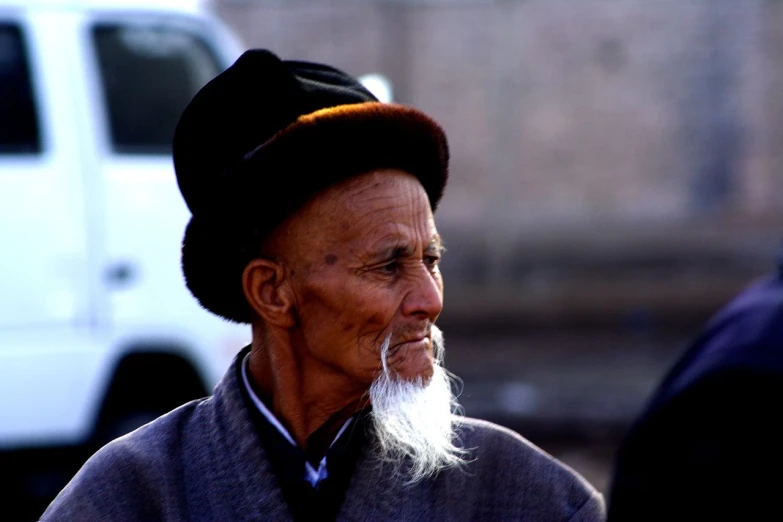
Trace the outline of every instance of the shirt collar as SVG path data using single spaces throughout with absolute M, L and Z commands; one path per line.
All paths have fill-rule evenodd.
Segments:
M 272 412 L 256 394 L 249 381 L 247 367 L 249 363 L 249 352 L 241 364 L 242 381 L 246 389 L 251 400 L 258 410 L 270 424 L 276 428 L 279 432 L 292 446 L 298 447 L 295 441 L 288 431 Z M 317 471 L 309 462 L 305 461 L 305 480 L 314 487 L 321 481 L 328 477 L 326 454 L 320 462 Z M 353 416 L 346 421 L 338 432 L 330 446 L 331 447 L 343 434 L 353 419 Z

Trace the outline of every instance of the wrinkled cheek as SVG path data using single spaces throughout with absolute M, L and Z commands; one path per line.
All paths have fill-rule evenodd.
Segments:
M 393 315 L 383 312 L 372 311 L 372 305 L 368 304 L 369 305 L 357 307 L 357 312 L 351 316 L 352 323 L 358 332 L 359 337 L 364 341 L 360 344 L 371 346 L 375 357 L 380 357 L 380 351 L 382 343 L 389 334 L 393 333 L 392 321 Z
M 385 309 L 380 309 L 379 303 L 380 299 L 375 301 L 368 300 L 368 301 L 361 300 L 363 301 L 356 300 L 355 304 L 356 308 L 356 315 L 364 325 L 380 329 L 384 329 L 389 326 L 391 319 L 389 312 Z

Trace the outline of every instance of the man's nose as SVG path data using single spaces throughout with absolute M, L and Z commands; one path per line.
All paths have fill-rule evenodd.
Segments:
M 439 277 L 423 267 L 417 276 L 411 283 L 411 287 L 402 304 L 402 310 L 405 316 L 414 316 L 421 319 L 427 319 L 434 322 L 442 311 L 443 301 L 442 283 L 440 281 Z

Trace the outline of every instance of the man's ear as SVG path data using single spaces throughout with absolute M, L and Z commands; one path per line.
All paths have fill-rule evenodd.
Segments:
M 281 263 L 269 259 L 257 258 L 248 263 L 243 272 L 243 291 L 248 302 L 255 312 L 268 324 L 290 329 L 296 324 L 295 303 L 294 298 L 285 269 Z

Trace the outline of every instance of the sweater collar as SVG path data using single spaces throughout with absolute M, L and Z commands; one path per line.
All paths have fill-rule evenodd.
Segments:
M 237 354 L 229 369 L 215 388 L 210 400 L 213 404 L 212 435 L 210 439 L 211 458 L 214 468 L 211 493 L 215 502 L 228 503 L 234 507 L 234 520 L 250 521 L 271 520 L 288 521 L 292 518 L 267 454 L 260 439 L 243 395 L 240 366 L 250 349 L 249 345 Z M 401 520 L 403 506 L 412 501 L 424 507 L 437 495 L 427 482 L 407 487 L 402 480 L 394 476 L 389 465 L 379 462 L 370 454 L 374 443 L 372 433 L 368 429 L 365 441 L 359 449 L 356 465 L 337 518 L 341 520 Z

